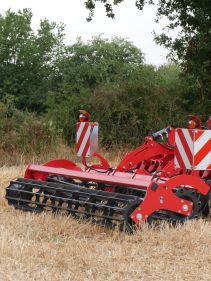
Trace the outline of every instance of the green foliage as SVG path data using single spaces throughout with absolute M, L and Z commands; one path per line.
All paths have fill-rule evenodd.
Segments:
M 117 5 L 125 1 L 123 0 L 112 0 L 114 1 L 106 0 L 85 0 L 85 4 L 86 8 L 90 11 L 89 15 L 87 19 L 87 21 L 91 21 L 94 15 L 94 12 L 96 5 L 95 3 L 98 2 L 104 3 L 103 4 L 105 8 L 106 14 L 109 18 L 115 18 L 115 15 L 113 9 L 113 5 Z M 144 6 L 146 3 L 153 4 L 154 4 L 154 0 L 136 0 L 135 3 L 136 7 L 141 10 L 142 10 Z
M 7 11 L 4 17 L 0 17 L 0 148 L 6 152 L 17 151 L 23 153 L 41 153 L 53 146 L 62 138 L 69 144 L 75 143 L 75 125 L 78 119 L 79 109 L 89 110 L 93 120 L 98 121 L 100 125 L 100 136 L 102 144 L 109 147 L 115 144 L 139 145 L 150 130 L 157 130 L 170 124 L 177 126 L 183 123 L 186 114 L 194 112 L 209 113 L 210 108 L 207 100 L 210 88 L 209 63 L 200 64 L 200 59 L 208 45 L 198 40 L 196 49 L 189 47 L 186 53 L 190 58 L 183 62 L 183 67 L 173 64 L 164 65 L 158 68 L 144 63 L 144 56 L 141 50 L 136 47 L 130 42 L 121 38 L 103 39 L 100 35 L 85 43 L 80 38 L 72 45 L 64 45 L 64 26 L 51 23 L 46 19 L 40 22 L 40 26 L 36 33 L 32 30 L 31 25 L 32 14 L 30 10 L 25 9 L 16 13 Z M 137 1 L 137 5 L 141 8 L 145 1 Z M 106 7 L 111 10 L 111 5 Z M 123 1 L 115 1 L 116 4 Z
M 71 91 L 79 92 L 81 88 L 86 88 L 93 89 L 98 85 L 105 83 L 114 83 L 118 80 L 130 79 L 134 74 L 138 66 L 143 65 L 143 55 L 141 51 L 128 41 L 120 38 L 114 38 L 110 41 L 106 39 L 102 39 L 100 36 L 94 38 L 87 43 L 83 43 L 80 39 L 73 45 L 66 48 L 66 54 L 64 58 L 60 60 L 60 75 L 61 73 L 63 87 L 66 92 Z M 64 84 L 68 85 L 70 88 L 64 86 Z
M 140 50 L 124 39 L 115 38 L 110 41 L 97 37 L 85 44 L 79 40 L 73 45 L 67 48 L 65 59 L 60 61 L 60 69 L 61 76 L 60 83 L 60 87 L 57 92 L 51 92 L 48 96 L 48 117 L 56 127 L 61 129 L 66 140 L 70 143 L 75 140 L 75 126 L 78 116 L 78 109 L 84 108 L 90 111 L 94 119 L 100 122 L 100 135 L 102 143 L 109 146 L 113 143 L 125 143 L 136 144 L 141 142 L 146 134 L 152 129 L 157 129 L 167 125 L 167 122 L 178 123 L 181 116 L 180 109 L 182 103 L 181 98 L 184 89 L 181 80 L 179 76 L 181 71 L 176 65 L 170 65 L 164 66 L 157 70 L 152 66 L 144 64 L 143 55 Z
M 61 52 L 63 36 L 63 25 L 58 25 L 55 23 L 51 23 L 47 20 L 41 21 L 37 33 L 34 32 L 31 27 L 32 12 L 28 9 L 15 13 L 9 10 L 8 10 L 4 16 L 0 17 L 0 98 L 2 99 L 8 94 L 14 96 L 17 104 L 20 109 L 26 109 L 39 112 L 44 110 L 45 106 L 45 94 L 50 85 L 50 78 L 56 70 L 55 62 Z
M 181 27 L 181 31 L 176 38 L 172 38 L 169 34 L 162 34 L 157 36 L 156 39 L 157 43 L 162 44 L 170 49 L 171 53 L 170 52 L 171 57 L 177 56 L 180 61 L 184 71 L 185 77 L 187 80 L 192 81 L 192 85 L 187 92 L 189 95 L 189 109 L 199 114 L 210 114 L 211 102 L 211 89 L 211 45 L 211 2 L 208 0 L 201 1 L 195 0 L 176 0 L 172 1 L 160 0 L 159 17 L 166 16 L 170 22 L 167 28 L 171 30 L 177 29 L 177 27 Z
M 94 113 L 94 117 L 99 120 L 110 120 L 109 110 L 116 113 L 117 117 L 122 122 L 125 122 L 121 115 L 123 110 L 127 107 L 126 100 L 123 106 L 121 94 L 124 93 L 124 85 L 131 82 L 136 79 L 138 81 L 139 74 L 143 65 L 143 53 L 129 42 L 120 38 L 114 38 L 111 41 L 97 37 L 85 44 L 79 39 L 74 45 L 67 47 L 65 58 L 59 63 L 61 78 L 59 91 L 49 93 L 48 98 L 48 118 L 53 121 L 57 128 L 62 128 L 64 134 L 67 140 L 72 142 L 75 135 L 75 124 L 78 117 L 78 110 L 83 107 Z M 102 126 L 102 137 L 106 142 L 110 140 L 116 141 L 116 129 L 108 133 L 107 126 Z
M 211 35 L 211 0 L 159 0 L 158 3 L 154 0 L 138 0 L 134 1 L 138 9 L 142 10 L 146 4 L 157 4 L 157 16 L 156 21 L 158 22 L 164 17 L 168 18 L 168 23 L 163 33 L 155 36 L 155 41 L 159 44 L 163 45 L 170 50 L 169 57 L 175 61 L 179 61 L 185 75 L 185 79 L 193 82 L 194 87 L 190 86 L 186 96 L 189 100 L 189 110 L 193 110 L 199 114 L 210 114 L 211 100 Z M 101 2 L 105 5 L 106 11 L 108 17 L 114 18 L 113 7 L 112 5 L 117 5 L 125 0 L 115 0 L 111 1 L 105 0 L 88 0 L 84 2 L 90 13 L 88 20 L 91 20 L 94 14 L 95 6 L 95 2 Z M 176 37 L 172 30 L 176 31 L 178 33 Z

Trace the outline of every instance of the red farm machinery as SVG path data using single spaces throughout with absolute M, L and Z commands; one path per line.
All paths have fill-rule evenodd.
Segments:
M 31 164 L 26 169 L 24 178 L 14 179 L 6 189 L 6 197 L 8 204 L 25 211 L 39 212 L 44 211 L 61 212 L 77 218 L 87 219 L 92 222 L 111 227 L 117 227 L 121 229 L 131 229 L 132 226 L 156 220 L 163 220 L 175 224 L 183 222 L 189 219 L 209 216 L 210 209 L 211 179 L 211 117 L 203 127 L 200 117 L 190 116 L 187 128 L 176 128 L 168 127 L 146 137 L 144 144 L 134 150 L 127 153 L 116 167 L 112 167 L 101 155 L 96 152 L 98 140 L 98 123 L 90 122 L 90 115 L 82 110 L 76 127 L 77 141 L 77 155 L 82 157 L 83 169 L 72 161 L 60 159 L 50 161 L 42 165 Z M 97 158 L 98 164 L 88 165 L 86 159 L 90 156 Z

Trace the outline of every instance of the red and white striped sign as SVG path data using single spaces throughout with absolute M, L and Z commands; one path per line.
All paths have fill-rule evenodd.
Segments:
M 76 126 L 76 130 L 77 138 L 76 143 L 77 141 L 76 148 L 77 152 L 77 156 L 87 157 L 92 156 L 97 149 L 98 143 L 98 123 L 82 122 L 78 122 Z
M 211 130 L 202 130 L 194 129 L 196 130 L 184 129 L 176 129 L 175 138 L 175 157 L 174 162 L 176 168 L 180 168 L 198 170 L 211 170 Z

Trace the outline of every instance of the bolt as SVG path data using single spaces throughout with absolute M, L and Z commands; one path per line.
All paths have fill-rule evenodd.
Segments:
M 160 204 L 163 204 L 164 200 L 164 197 L 162 196 L 161 195 L 159 200 Z
M 189 209 L 188 205 L 186 204 L 185 203 L 182 207 L 183 211 L 187 212 Z
M 141 221 L 143 217 L 141 213 L 138 213 L 136 216 L 137 220 Z
M 136 209 L 140 211 L 142 209 L 139 207 Z

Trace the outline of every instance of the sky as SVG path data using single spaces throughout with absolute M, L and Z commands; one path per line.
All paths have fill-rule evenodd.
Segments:
M 139 11 L 135 6 L 135 0 L 126 0 L 115 8 L 116 16 L 114 20 L 106 17 L 105 11 L 103 5 L 99 3 L 96 5 L 95 16 L 91 22 L 86 21 L 89 12 L 85 7 L 83 0 L 4 0 L 0 0 L 0 14 L 4 15 L 5 11 L 11 8 L 12 11 L 17 11 L 18 9 L 29 8 L 31 9 L 33 14 L 32 26 L 35 30 L 39 25 L 40 19 L 48 18 L 50 21 L 63 22 L 66 26 L 65 32 L 66 34 L 66 44 L 73 44 L 79 35 L 83 41 L 90 39 L 94 36 L 101 34 L 106 38 L 111 38 L 114 36 L 120 36 L 134 43 L 134 45 L 141 49 L 145 56 L 145 62 L 158 66 L 167 62 L 166 56 L 167 54 L 167 50 L 160 46 L 156 45 L 153 39 L 153 30 L 158 33 L 162 33 L 162 25 L 155 23 L 156 7 L 154 6 L 146 6 L 143 11 Z

